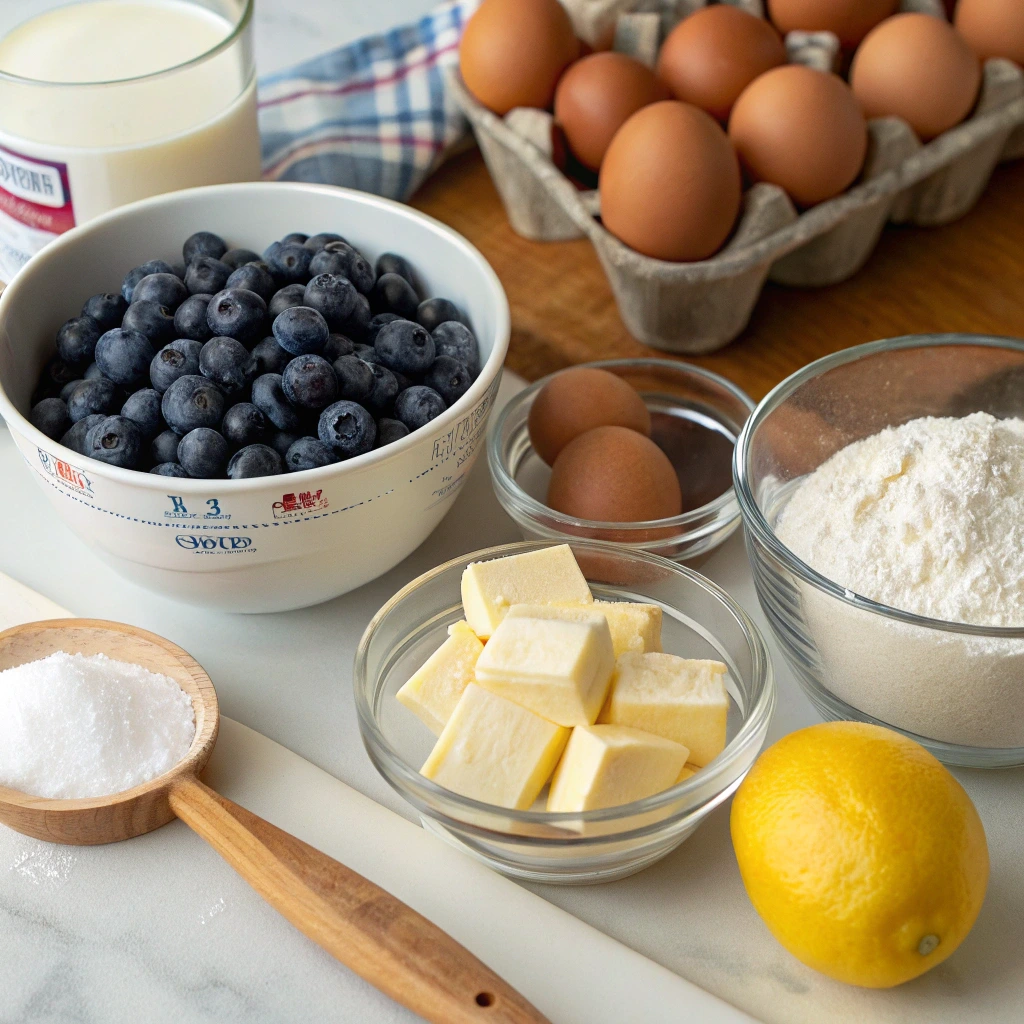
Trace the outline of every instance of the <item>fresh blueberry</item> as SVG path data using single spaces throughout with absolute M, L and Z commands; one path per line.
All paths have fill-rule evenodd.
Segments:
M 353 354 L 368 363 L 381 363 L 379 352 L 373 346 L 360 343 L 356 343 L 353 347 Z
M 305 284 L 292 284 L 279 289 L 270 300 L 268 311 L 271 318 L 275 318 L 287 308 L 303 305 L 305 288 Z
M 297 439 L 288 449 L 284 457 L 285 468 L 289 472 L 295 472 L 318 468 L 334 463 L 338 460 L 331 448 L 323 442 L 317 438 L 307 436 Z
M 185 375 L 196 375 L 200 373 L 199 359 L 203 343 L 192 339 L 176 339 L 157 352 L 150 365 L 150 381 L 153 388 L 162 393 L 166 391 L 175 380 Z
M 70 364 L 87 364 L 92 361 L 97 341 L 104 331 L 100 323 L 91 316 L 85 315 L 67 320 L 57 332 L 56 345 L 58 353 L 63 360 Z
M 432 336 L 437 356 L 447 356 L 461 363 L 467 368 L 474 379 L 479 374 L 480 362 L 478 343 L 472 331 L 459 321 L 446 321 L 437 326 L 432 332 Z
M 360 403 L 366 401 L 373 390 L 375 382 L 375 378 L 370 364 L 354 355 L 344 355 L 334 361 L 333 366 L 339 385 L 339 395 L 341 399 Z
M 243 479 L 275 475 L 285 472 L 285 468 L 282 458 L 275 449 L 264 444 L 251 444 L 236 452 L 231 458 L 227 467 L 227 474 L 230 479 Z
M 251 250 L 243 248 L 239 248 L 230 250 L 220 257 L 221 261 L 233 270 L 250 262 L 260 261 L 262 258 L 259 254 Z
M 132 303 L 148 300 L 166 308 L 173 313 L 188 296 L 189 292 L 184 283 L 172 273 L 160 273 L 148 275 L 140 280 L 133 290 Z
M 182 436 L 199 427 L 215 427 L 221 422 L 225 405 L 225 399 L 221 391 L 206 377 L 199 375 L 187 375 L 179 378 L 170 385 L 163 396 L 161 410 L 165 421 L 172 430 Z
M 282 388 L 287 399 L 295 406 L 319 411 L 336 400 L 338 396 L 338 381 L 330 362 L 321 356 L 310 354 L 296 357 L 289 362 L 282 375 Z
M 354 307 L 347 323 L 344 328 L 346 332 L 354 338 L 364 338 L 368 331 L 372 318 L 372 312 L 369 300 L 364 294 L 357 293 Z
M 288 401 L 283 391 L 281 374 L 268 373 L 256 378 L 252 388 L 252 402 L 277 429 L 298 434 L 301 424 L 301 420 L 298 412 Z
M 177 462 L 177 448 L 180 441 L 180 436 L 172 430 L 168 429 L 158 434 L 152 441 L 150 447 L 150 453 L 153 462 L 159 464 Z
M 321 313 L 305 306 L 297 306 L 287 309 L 274 319 L 272 329 L 274 337 L 282 348 L 293 355 L 318 354 L 323 350 L 330 332 L 328 325 Z
M 188 267 L 185 278 L 185 284 L 190 294 L 215 294 L 224 288 L 228 279 L 233 271 L 228 265 L 215 258 L 207 256 L 198 256 Z
M 31 399 L 31 404 L 35 404 L 45 398 L 52 397 L 59 397 L 65 386 L 69 383 L 80 378 L 82 374 L 77 366 L 68 363 L 55 353 L 48 361 L 41 374 L 34 393 Z
M 280 346 L 274 337 L 270 336 L 263 339 L 252 349 L 252 356 L 256 361 L 257 375 L 268 373 L 283 373 L 284 369 L 293 357 Z
M 464 322 L 463 315 L 456 305 L 446 298 L 430 298 L 420 303 L 417 310 L 416 320 L 431 333 L 441 323 L 452 321 Z
M 391 371 L 395 377 L 398 383 L 399 392 L 403 391 L 413 386 L 418 383 L 423 383 L 420 379 L 407 376 L 399 371 Z
M 227 441 L 218 431 L 209 427 L 198 427 L 185 434 L 180 440 L 177 452 L 178 462 L 192 478 L 213 478 L 222 477 L 228 460 L 229 450 Z
M 200 373 L 216 383 L 225 395 L 229 396 L 248 388 L 257 375 L 257 362 L 247 348 L 233 337 L 214 337 L 205 343 L 201 351 L 199 363 Z
M 136 332 L 148 338 L 154 348 L 158 348 L 177 337 L 173 314 L 168 308 L 150 300 L 141 300 L 131 304 L 122 321 L 122 330 Z
M 186 265 L 184 261 L 177 261 L 171 265 L 171 273 L 183 282 L 185 277 L 186 269 Z
M 414 289 L 405 278 L 397 274 L 385 274 L 377 279 L 371 297 L 371 303 L 376 312 L 392 312 L 405 319 L 415 320 L 419 303 L 419 299 Z
M 115 384 L 104 377 L 84 380 L 76 387 L 67 400 L 67 411 L 70 422 L 75 423 L 90 415 L 99 413 L 107 415 L 113 412 L 118 399 L 118 390 Z
M 387 274 L 395 274 L 405 279 L 415 292 L 417 285 L 416 273 L 405 258 L 397 254 L 388 252 L 383 254 L 377 259 L 375 267 L 375 275 L 378 279 Z
M 182 249 L 182 253 L 185 263 L 190 264 L 197 256 L 206 256 L 219 259 L 227 252 L 227 245 L 219 235 L 208 231 L 198 231 L 191 235 L 185 242 Z
M 213 296 L 208 306 L 207 319 L 214 336 L 224 336 L 234 338 L 244 343 L 254 343 L 263 335 L 267 313 L 266 302 L 256 293 L 243 289 L 224 290 Z
M 150 388 L 143 388 L 130 395 L 121 409 L 121 415 L 135 422 L 140 429 L 144 441 L 151 441 L 165 428 L 161 412 L 162 393 Z
M 377 427 L 373 417 L 363 406 L 353 402 L 344 400 L 332 404 L 321 413 L 318 424 L 319 438 L 341 459 L 351 458 L 372 450 L 376 441 Z
M 372 317 L 368 323 L 364 340 L 367 345 L 373 345 L 380 330 L 388 323 L 402 318 L 393 313 L 381 313 Z
M 143 448 L 143 437 L 137 424 L 125 416 L 106 416 L 91 428 L 86 438 L 86 455 L 96 460 L 125 469 L 135 469 L 140 459 Z
M 376 447 L 380 448 L 395 442 L 406 436 L 410 433 L 409 428 L 399 420 L 383 417 L 378 422 L 378 437 Z
M 302 232 L 290 232 L 281 239 L 281 244 L 303 244 L 308 240 L 309 236 Z
M 333 242 L 347 242 L 340 234 L 329 232 L 321 232 L 306 239 L 304 245 L 313 253 L 319 252 L 329 244 Z
M 263 442 L 267 434 L 268 427 L 266 417 L 255 405 L 245 402 L 240 402 L 230 408 L 225 412 L 221 428 L 221 432 L 232 447 L 237 449 L 252 444 Z
M 84 378 L 81 378 L 70 382 L 62 388 L 58 397 L 66 404 L 69 400 L 71 395 L 79 384 L 83 382 Z
M 176 462 L 164 462 L 154 466 L 148 471 L 152 474 L 167 477 L 174 477 L 187 478 L 188 474 L 184 468 Z
M 207 320 L 207 314 L 208 306 L 212 296 L 205 293 L 198 293 L 186 299 L 178 308 L 174 316 L 174 327 L 179 338 L 194 340 L 200 342 L 204 342 L 212 336 Z
M 238 268 L 233 271 L 227 280 L 225 287 L 229 289 L 240 288 L 257 293 L 266 303 L 272 298 L 276 291 L 275 281 L 263 261 L 257 261 Z
M 330 327 L 337 329 L 345 323 L 355 308 L 356 291 L 352 283 L 345 277 L 334 274 L 320 274 L 310 280 L 306 287 L 304 295 L 304 305 L 320 312 Z
M 447 407 L 440 394 L 427 386 L 414 386 L 402 392 L 395 401 L 395 417 L 402 422 L 412 431 L 420 428 L 444 412 Z
M 407 374 L 417 374 L 425 372 L 435 360 L 435 345 L 430 333 L 422 326 L 411 321 L 399 319 L 384 325 L 378 333 L 374 345 L 382 363 L 389 368 Z
M 374 385 L 365 403 L 368 408 L 377 415 L 390 411 L 399 392 L 399 385 L 393 373 L 381 364 L 369 364 L 374 377 Z
M 343 355 L 353 354 L 354 349 L 354 344 L 349 338 L 342 334 L 336 333 L 331 333 L 328 338 L 322 353 L 325 359 L 332 363 Z
M 276 281 L 281 285 L 307 282 L 309 278 L 309 266 L 313 254 L 306 246 L 290 243 L 268 248 L 263 257 Z
M 448 406 L 452 405 L 468 391 L 473 382 L 473 378 L 468 369 L 460 362 L 448 356 L 438 356 L 424 376 L 423 384 L 432 389 L 440 395 Z
M 267 442 L 284 458 L 290 448 L 296 441 L 300 439 L 298 435 L 292 432 L 277 430 L 271 432 Z
M 82 316 L 89 316 L 98 321 L 104 331 L 120 326 L 124 314 L 128 306 L 127 302 L 121 294 L 107 293 L 101 293 L 88 298 L 82 309 Z
M 96 345 L 95 358 L 103 376 L 117 384 L 131 385 L 145 380 L 155 353 L 154 348 L 149 339 L 143 333 L 127 328 L 114 328 L 101 336 Z
M 129 304 L 132 300 L 134 288 L 142 278 L 151 274 L 162 273 L 173 273 L 172 267 L 163 260 L 155 259 L 146 262 L 130 270 L 123 280 L 121 291 L 123 297 Z
M 66 433 L 60 439 L 61 444 L 83 456 L 87 455 L 86 446 L 88 434 L 96 424 L 103 421 L 106 417 L 104 413 L 96 413 L 85 417 L 74 423 Z
M 310 264 L 310 275 L 322 273 L 339 273 L 346 277 L 362 295 L 370 293 L 375 282 L 375 276 L 372 266 L 358 250 L 344 242 L 329 242 L 325 248 L 316 253 Z
M 102 373 L 94 360 L 85 370 L 82 378 L 86 380 L 102 377 Z
M 63 436 L 71 425 L 68 417 L 67 404 L 59 398 L 52 397 L 44 399 L 32 407 L 29 414 L 29 420 L 35 427 L 52 440 L 58 440 Z

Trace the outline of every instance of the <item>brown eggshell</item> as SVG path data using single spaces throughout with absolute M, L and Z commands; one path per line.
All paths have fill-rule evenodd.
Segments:
M 905 119 L 923 141 L 930 140 L 964 120 L 975 105 L 981 82 L 981 64 L 965 39 L 949 24 L 933 16 L 907 12 L 883 22 L 868 35 L 855 54 L 850 73 L 851 86 L 867 118 L 895 116 Z
M 547 504 L 556 511 L 582 519 L 621 523 L 637 522 L 668 518 L 681 514 L 682 502 L 679 482 L 669 459 L 650 439 L 635 431 L 619 426 L 602 426 L 579 435 L 561 451 L 553 466 L 549 484 Z
M 795 30 L 812 31 L 832 31 L 845 49 L 852 49 L 879 23 L 896 12 L 900 0 L 768 0 L 767 5 L 769 18 L 783 34 Z
M 1019 0 L 960 0 L 955 13 L 955 26 L 981 60 L 996 57 L 1006 58 L 1024 67 L 1024 3 Z
M 562 126 L 572 152 L 586 166 L 593 170 L 598 170 L 613 135 L 631 115 L 648 104 L 669 98 L 669 88 L 658 79 L 650 69 L 631 57 L 615 52 L 599 52 L 573 63 L 561 78 L 555 91 L 554 110 L 556 122 Z
M 667 84 L 676 98 L 701 108 L 720 121 L 726 121 L 735 101 L 746 86 L 761 74 L 788 61 L 782 38 L 769 22 L 728 4 L 717 4 L 697 11 L 680 22 L 667 37 L 660 52 L 657 69 L 658 76 Z
M 467 88 L 480 103 L 502 116 L 515 107 L 550 108 L 558 80 L 564 70 L 579 55 L 579 44 L 567 13 L 558 0 L 485 0 L 466 24 L 459 50 L 460 70 Z
M 850 88 L 837 76 L 800 65 L 788 65 L 771 70 L 751 83 L 736 102 L 729 123 L 729 134 L 751 179 L 779 184 L 800 206 L 811 206 L 845 192 L 861 171 L 867 151 L 868 135 L 865 119 Z
M 648 256 L 667 261 L 699 261 L 713 255 L 727 239 L 739 213 L 741 198 L 741 175 L 735 151 L 719 125 L 703 111 L 691 105 L 671 100 L 648 105 L 629 118 L 614 136 L 601 167 L 599 183 L 602 222 L 609 231 L 631 248 Z
M 576 437 L 596 427 L 615 425 L 649 436 L 651 429 L 650 415 L 640 395 L 623 379 L 606 370 L 590 367 L 575 367 L 557 374 L 538 393 L 530 409 L 528 420 L 528 431 L 533 448 L 545 463 L 552 465 L 563 448 Z

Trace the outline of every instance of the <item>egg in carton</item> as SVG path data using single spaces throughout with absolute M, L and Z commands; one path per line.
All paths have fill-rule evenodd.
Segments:
M 998 161 L 1024 155 L 1024 72 L 1009 60 L 991 59 L 985 63 L 979 99 L 970 118 L 924 145 L 908 125 L 897 117 L 869 121 L 869 150 L 859 179 L 847 192 L 800 213 L 781 187 L 761 182 L 746 190 L 736 228 L 724 248 L 705 261 L 675 264 L 646 256 L 624 245 L 601 225 L 599 192 L 578 188 L 552 160 L 559 139 L 550 112 L 519 107 L 500 119 L 470 96 L 455 70 L 451 87 L 471 124 L 514 231 L 530 239 L 550 241 L 589 237 L 610 281 L 624 324 L 640 341 L 668 351 L 699 355 L 722 348 L 745 328 L 766 280 L 802 287 L 833 284 L 849 278 L 867 262 L 887 221 L 933 226 L 948 223 L 969 211 L 981 196 Z M 661 41 L 676 22 L 706 5 L 705 0 L 640 0 L 564 0 L 579 36 L 591 45 L 614 32 L 614 47 L 653 68 Z M 839 41 L 830 33 L 790 32 L 785 41 L 790 61 L 833 71 L 840 60 Z M 899 9 L 945 16 L 940 0 L 903 0 Z M 757 16 L 765 17 L 762 0 L 725 0 Z

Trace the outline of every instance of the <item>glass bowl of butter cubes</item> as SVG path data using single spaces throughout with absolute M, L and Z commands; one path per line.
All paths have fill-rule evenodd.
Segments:
M 618 879 L 648 866 L 670 852 L 737 788 L 762 747 L 775 702 L 775 684 L 768 652 L 759 630 L 725 592 L 696 572 L 656 555 L 595 540 L 556 545 L 534 542 L 504 545 L 457 558 L 417 578 L 386 603 L 367 627 L 355 656 L 354 685 L 361 732 L 369 756 L 386 781 L 414 807 L 424 827 L 509 876 L 536 882 L 582 884 Z

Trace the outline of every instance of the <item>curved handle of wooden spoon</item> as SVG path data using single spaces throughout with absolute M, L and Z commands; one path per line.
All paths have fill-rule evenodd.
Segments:
M 525 999 L 461 945 L 421 915 L 368 880 L 310 846 L 223 797 L 194 778 L 186 778 L 172 787 L 168 798 L 175 814 L 214 848 L 268 902 L 302 932 L 371 984 L 434 1024 L 551 1024 Z

